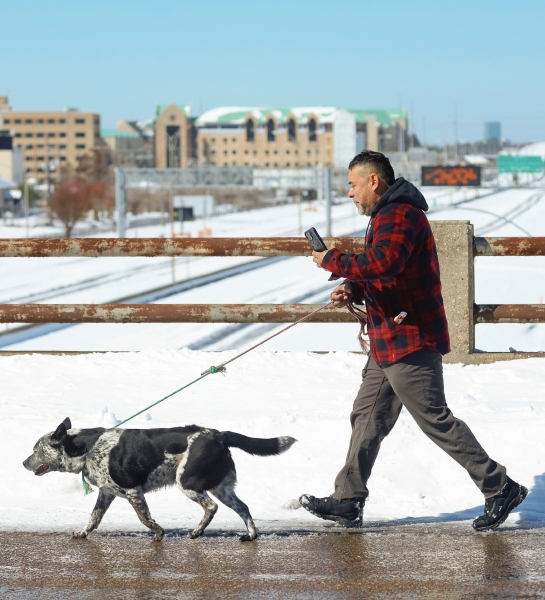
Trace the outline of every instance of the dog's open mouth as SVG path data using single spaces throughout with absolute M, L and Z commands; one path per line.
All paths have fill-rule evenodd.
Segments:
M 36 476 L 40 476 L 42 475 L 49 470 L 49 465 L 47 464 L 43 464 L 39 466 L 34 473 Z

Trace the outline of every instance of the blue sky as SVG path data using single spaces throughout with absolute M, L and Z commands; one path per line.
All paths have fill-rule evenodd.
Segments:
M 103 127 L 114 127 L 118 119 L 153 118 L 155 104 L 192 103 L 194 113 L 221 105 L 334 105 L 356 108 L 411 107 L 417 134 L 424 136 L 429 143 L 453 140 L 455 114 L 459 122 L 459 139 L 474 140 L 482 137 L 484 120 L 501 120 L 504 135 L 515 141 L 545 140 L 545 0 L 461 0 L 446 2 L 441 0 L 337 1 L 206 2 L 119 0 L 27 2 L 0 1 L 0 94 L 8 94 L 14 110 L 62 109 L 68 105 L 100 113 Z

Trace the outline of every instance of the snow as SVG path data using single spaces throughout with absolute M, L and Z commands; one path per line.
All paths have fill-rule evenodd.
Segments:
M 226 376 L 212 375 L 138 417 L 126 426 L 145 428 L 197 424 L 221 430 L 230 430 L 256 437 L 290 435 L 299 440 L 285 455 L 258 459 L 233 449 L 239 479 L 238 494 L 249 506 L 258 523 L 275 521 L 280 531 L 283 523 L 316 521 L 302 510 L 286 511 L 281 505 L 305 492 L 320 495 L 331 494 L 334 477 L 343 464 L 350 434 L 349 416 L 352 400 L 360 384 L 364 356 L 343 352 L 320 354 L 261 350 L 249 354 L 229 365 Z M 51 473 L 38 478 L 21 466 L 37 439 L 69 416 L 74 428 L 108 426 L 142 409 L 199 376 L 202 371 L 235 355 L 234 350 L 222 353 L 159 350 L 140 353 L 63 356 L 15 356 L 2 359 L 3 393 L 0 405 L 0 445 L 2 486 L 0 490 L 0 530 L 68 531 L 86 524 L 97 495 L 84 496 L 79 475 Z M 545 372 L 540 358 L 478 366 L 445 365 L 446 392 L 452 412 L 467 422 L 490 455 L 506 466 L 511 477 L 534 489 L 519 511 L 510 516 L 508 525 L 521 520 L 530 527 L 545 522 L 545 455 L 540 450 L 545 419 Z M 482 512 L 483 498 L 464 470 L 434 445 L 421 432 L 405 410 L 390 436 L 385 440 L 369 484 L 371 494 L 365 510 L 365 521 L 400 520 L 467 520 Z M 153 517 L 164 527 L 186 529 L 196 524 L 202 511 L 174 488 L 147 495 Z M 105 517 L 102 531 L 143 531 L 130 505 L 118 498 Z M 222 505 L 212 526 L 242 529 L 242 524 L 235 514 Z
M 39 350 L 143 350 L 67 356 L 25 355 L 0 358 L 3 392 L 0 402 L 0 451 L 1 455 L 0 530 L 68 531 L 86 524 L 97 495 L 84 496 L 79 476 L 53 473 L 37 478 L 21 466 L 37 439 L 69 416 L 74 427 L 112 426 L 199 376 L 202 371 L 229 358 L 284 327 L 279 325 L 172 324 L 76 325 L 2 349 Z M 287 511 L 281 506 L 304 492 L 322 496 L 331 493 L 334 478 L 344 461 L 350 433 L 349 415 L 364 363 L 356 338 L 357 326 L 346 324 L 300 324 L 229 366 L 227 376 L 213 375 L 136 418 L 131 427 L 163 427 L 193 423 L 258 437 L 290 435 L 300 440 L 289 452 L 279 457 L 255 458 L 233 449 L 240 483 L 237 489 L 259 523 L 268 522 L 282 530 L 282 523 L 317 522 L 303 510 Z M 531 488 L 530 496 L 508 522 L 541 527 L 545 521 L 545 456 L 539 449 L 545 424 L 544 373 L 542 358 L 475 366 L 444 365 L 446 395 L 453 412 L 468 423 L 491 456 L 507 466 L 510 476 Z M 411 522 L 469 520 L 482 511 L 482 496 L 462 468 L 434 446 L 404 410 L 392 434 L 385 440 L 370 483 L 371 495 L 365 510 L 365 521 Z M 172 280 L 170 259 L 1 259 L 2 302 L 105 302 L 167 284 Z M 260 269 L 163 299 L 167 303 L 238 303 L 325 302 L 334 283 L 306 257 L 283 260 Z M 545 205 L 542 187 L 508 190 L 485 196 L 490 190 L 422 189 L 431 205 L 430 219 L 466 219 L 474 223 L 476 235 L 521 235 L 520 227 L 535 235 L 545 235 Z M 476 263 L 476 302 L 481 303 L 543 303 L 545 267 L 544 257 L 477 258 Z M 325 216 L 323 204 L 317 212 L 301 211 L 291 205 L 246 213 L 234 213 L 188 224 L 194 234 L 206 224 L 216 236 L 295 235 L 312 225 L 323 231 Z M 545 350 L 545 325 L 481 325 L 476 328 L 477 347 L 484 350 Z M 188 529 L 198 522 L 202 511 L 173 488 L 147 496 L 153 516 L 163 527 Z M 176 259 L 177 280 L 253 260 L 247 258 Z M 116 499 L 101 528 L 106 531 L 143 531 L 129 504 Z M 333 232 L 336 236 L 364 230 L 367 223 L 349 203 L 334 206 Z M 228 509 L 221 506 L 212 526 L 242 530 L 242 522 Z M 128 233 L 150 237 L 169 234 L 169 227 L 154 226 Z M 9 237 L 25 228 L 1 227 L 0 234 Z

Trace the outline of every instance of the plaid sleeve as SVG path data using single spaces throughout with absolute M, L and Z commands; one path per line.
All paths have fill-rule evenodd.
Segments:
M 324 258 L 322 267 L 338 276 L 356 281 L 380 279 L 394 276 L 402 272 L 416 242 L 417 232 L 421 230 L 422 211 L 406 204 L 393 204 L 386 207 L 374 218 L 372 229 L 373 240 L 372 247 L 359 254 L 345 254 L 336 249 L 330 250 Z

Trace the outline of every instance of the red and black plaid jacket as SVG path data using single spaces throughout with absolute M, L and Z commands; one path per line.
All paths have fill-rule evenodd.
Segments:
M 422 194 L 408 181 L 399 177 L 382 197 L 371 213 L 371 219 L 366 237 L 366 251 L 360 254 L 343 254 L 339 249 L 332 249 L 325 256 L 321 266 L 335 275 L 350 280 L 353 292 L 352 297 L 356 303 L 365 302 L 368 316 L 367 330 L 369 335 L 371 355 L 380 366 L 387 366 L 418 350 L 424 349 L 445 354 L 450 351 L 449 336 L 441 292 L 440 272 L 435 241 L 428 221 L 424 213 L 428 206 Z M 403 311 L 408 314 L 399 325 L 393 319 Z

